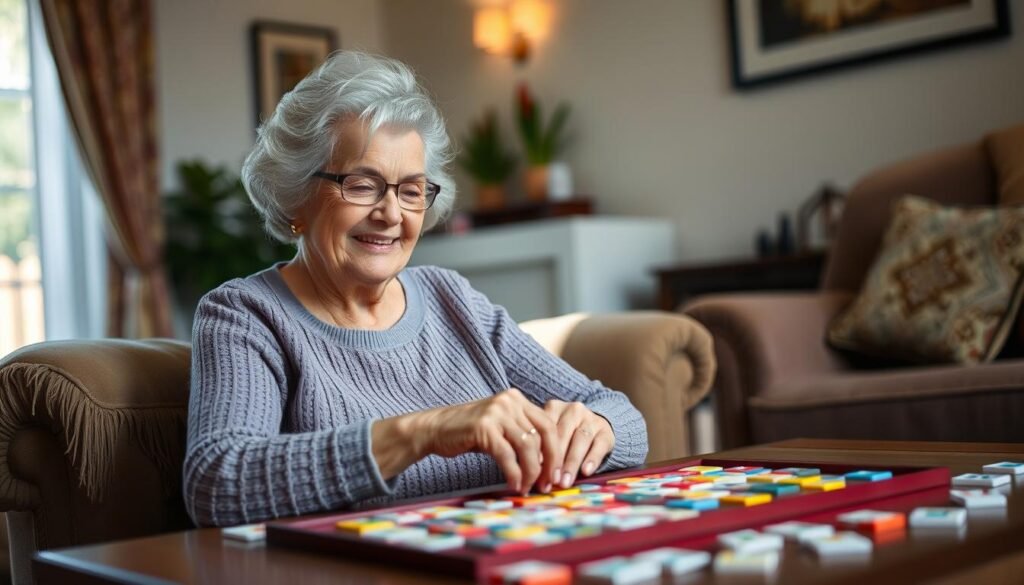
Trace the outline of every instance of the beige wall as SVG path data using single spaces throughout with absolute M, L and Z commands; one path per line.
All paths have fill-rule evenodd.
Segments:
M 333 28 L 341 48 L 380 51 L 380 3 L 375 0 L 158 0 L 154 2 L 155 16 L 158 97 L 162 140 L 163 182 L 166 187 L 174 184 L 173 167 L 179 159 L 196 157 L 237 170 L 254 142 L 253 72 L 250 54 L 249 26 L 253 20 L 272 20 Z
M 548 106 L 558 97 L 573 104 L 572 125 L 579 137 L 567 158 L 575 169 L 579 192 L 594 194 L 603 213 L 669 216 L 678 222 L 680 255 L 688 259 L 751 254 L 753 235 L 760 226 L 773 226 L 779 210 L 792 210 L 824 179 L 845 186 L 875 165 L 938 146 L 975 139 L 985 130 L 1024 120 L 1024 18 L 1022 6 L 1012 2 L 1015 35 L 1006 41 L 972 45 L 808 78 L 748 93 L 736 93 L 729 84 L 728 45 L 723 0 L 560 0 L 553 37 L 524 68 L 503 59 L 480 54 L 471 47 L 471 0 L 383 0 L 382 41 L 390 54 L 413 65 L 440 102 L 454 134 L 460 135 L 487 104 L 502 107 L 505 132 L 511 131 L 511 99 L 518 80 L 527 80 Z M 472 189 L 462 180 L 464 198 Z

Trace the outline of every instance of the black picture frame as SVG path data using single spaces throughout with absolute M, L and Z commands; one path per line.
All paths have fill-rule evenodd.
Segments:
M 257 126 L 271 116 L 281 97 L 310 72 L 322 63 L 324 59 L 337 49 L 337 37 L 333 29 L 307 25 L 269 21 L 254 21 L 250 27 L 250 47 L 253 65 L 255 118 Z
M 800 20 L 798 26 L 778 14 L 785 9 L 786 0 L 728 0 L 727 9 L 731 49 L 731 69 L 733 86 L 741 91 L 828 71 L 838 70 L 896 57 L 1008 37 L 1011 32 L 1008 0 L 944 0 L 953 6 L 927 7 L 915 15 L 901 15 L 897 18 L 878 17 L 874 22 L 867 18 L 842 25 L 836 30 L 814 30 L 812 21 Z M 877 10 L 883 10 L 889 3 L 879 0 Z

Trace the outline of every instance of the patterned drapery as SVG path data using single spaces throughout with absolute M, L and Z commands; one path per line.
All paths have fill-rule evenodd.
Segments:
M 162 257 L 163 241 L 155 117 L 152 18 L 150 0 L 40 0 L 43 19 L 73 126 L 86 167 L 106 207 L 109 227 L 108 335 L 118 337 L 171 336 L 170 303 Z

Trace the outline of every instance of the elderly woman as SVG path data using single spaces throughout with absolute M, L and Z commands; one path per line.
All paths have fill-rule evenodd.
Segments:
M 189 513 L 200 525 L 227 525 L 505 482 L 513 491 L 549 490 L 601 470 L 641 464 L 647 451 L 645 422 L 625 396 L 590 380 L 548 352 L 521 331 L 503 308 L 495 305 L 454 272 L 433 267 L 406 268 L 419 237 L 451 209 L 456 189 L 445 167 L 452 155 L 442 116 L 405 66 L 392 60 L 352 52 L 335 54 L 282 99 L 243 165 L 243 181 L 271 236 L 298 245 L 295 259 L 224 284 L 203 297 L 196 313 L 184 491 Z

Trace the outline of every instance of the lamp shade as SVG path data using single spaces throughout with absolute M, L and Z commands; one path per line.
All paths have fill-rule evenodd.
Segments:
M 485 7 L 477 9 L 474 15 L 473 30 L 473 42 L 476 47 L 490 53 L 498 54 L 503 53 L 507 50 L 510 44 L 510 26 L 508 12 L 502 7 Z

